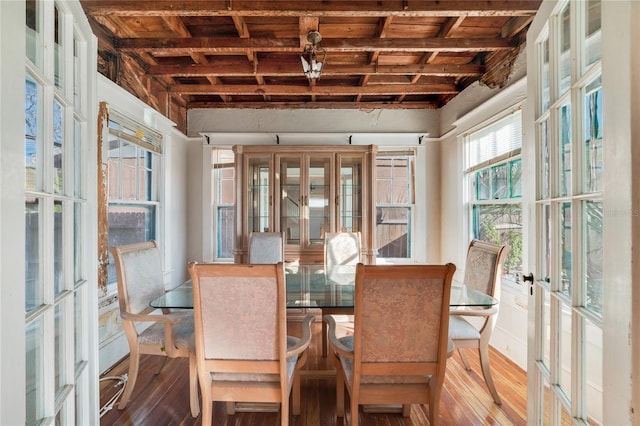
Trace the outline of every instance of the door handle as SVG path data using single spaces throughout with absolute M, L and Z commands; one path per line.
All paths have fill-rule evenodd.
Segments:
M 530 283 L 529 285 L 530 295 L 533 296 L 533 289 L 534 277 L 533 273 L 529 273 L 528 275 L 523 274 L 523 281 L 526 282 L 528 281 Z

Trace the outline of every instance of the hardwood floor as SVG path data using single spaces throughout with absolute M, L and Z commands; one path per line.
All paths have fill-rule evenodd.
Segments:
M 472 369 L 469 373 L 465 370 L 457 353 L 449 359 L 440 408 L 440 419 L 442 425 L 526 425 L 526 373 L 495 350 L 491 349 L 492 372 L 495 385 L 503 401 L 501 406 L 494 404 L 482 377 L 477 352 L 466 350 Z M 160 374 L 155 374 L 162 363 L 164 357 L 142 355 L 139 376 L 131 399 L 125 410 L 118 410 L 115 406 L 101 417 L 101 425 L 201 425 L 201 418 L 191 418 L 189 407 L 188 372 L 188 362 L 185 358 L 167 359 Z M 320 426 L 345 425 L 344 419 L 335 417 L 335 380 L 328 371 L 317 373 L 313 370 L 328 370 L 330 362 L 321 356 L 320 323 L 315 322 L 312 345 L 302 381 L 302 412 L 300 416 L 293 416 L 289 424 L 300 426 Z M 427 414 L 428 407 L 413 405 L 410 418 L 405 418 L 398 414 L 375 414 L 359 412 L 360 421 L 363 426 L 373 426 L 428 425 Z M 213 416 L 215 425 L 279 425 L 279 413 L 266 413 L 244 412 L 227 417 L 225 410 L 225 404 L 215 402 Z M 100 384 L 100 403 L 102 408 L 121 388 L 116 380 L 103 380 Z M 116 377 L 126 373 L 128 368 L 128 356 L 106 373 L 102 377 Z M 290 334 L 296 335 L 296 323 L 290 323 Z

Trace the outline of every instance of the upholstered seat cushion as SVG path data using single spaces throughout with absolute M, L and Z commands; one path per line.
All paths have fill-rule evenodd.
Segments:
M 364 375 L 360 378 L 362 383 L 426 383 L 430 380 L 431 376 L 391 376 L 387 375 L 375 376 Z M 346 377 L 350 386 L 353 379 L 353 360 L 350 358 L 340 357 L 341 364 L 346 374 Z M 338 339 L 345 347 L 353 351 L 354 345 L 354 336 L 345 336 Z
M 463 318 L 457 315 L 451 315 L 449 325 L 449 335 L 450 339 L 462 339 L 460 340 L 469 339 L 480 339 L 480 333 L 476 327 Z
M 174 343 L 177 348 L 195 348 L 193 336 L 194 335 L 193 312 L 186 312 L 178 314 L 179 320 L 173 325 L 174 337 Z M 165 340 L 164 323 L 162 322 L 156 322 L 141 332 L 138 340 L 140 344 L 163 345 Z

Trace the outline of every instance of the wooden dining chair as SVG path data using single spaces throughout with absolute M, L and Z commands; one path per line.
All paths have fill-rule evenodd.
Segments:
M 248 263 L 253 264 L 274 264 L 280 262 L 284 262 L 284 235 L 280 232 L 251 232 L 249 240 L 249 250 Z
M 188 268 L 192 279 L 194 308 L 196 361 L 202 399 L 202 425 L 210 425 L 212 420 L 212 401 L 226 401 L 227 414 L 234 414 L 235 402 L 280 403 L 281 425 L 289 425 L 289 400 L 291 395 L 291 410 L 294 415 L 300 414 L 300 370 L 306 361 L 306 351 L 310 343 L 313 316 L 309 315 L 303 318 L 302 337 L 287 336 L 286 305 L 284 268 L 281 262 L 277 264 L 204 264 L 190 263 Z
M 432 426 L 439 424 L 439 403 L 445 373 L 448 348 L 449 303 L 452 278 L 456 268 L 453 264 L 441 265 L 369 265 L 357 264 L 355 295 L 354 335 L 338 337 L 336 333 L 336 323 L 331 315 L 325 317 L 329 324 L 329 335 L 330 355 L 337 370 L 336 389 L 336 412 L 338 417 L 344 417 L 345 386 L 350 397 L 351 424 L 357 426 L 359 421 L 359 406 L 365 404 L 402 404 L 402 414 L 409 417 L 411 404 L 429 404 L 429 421 Z
M 472 371 L 463 349 L 472 348 L 477 349 L 484 378 L 488 388 L 496 404 L 501 404 L 501 400 L 494 385 L 491 374 L 489 360 L 489 343 L 497 318 L 499 310 L 499 303 L 490 307 L 460 308 L 451 311 L 450 326 L 450 335 L 466 369 Z M 465 263 L 464 284 L 491 296 L 499 300 L 504 263 L 509 251 L 509 247 L 476 240 L 472 240 L 469 245 Z M 479 322 L 468 321 L 472 317 L 479 318 Z
M 199 413 L 197 394 L 195 351 L 193 338 L 194 330 L 193 311 L 161 312 L 149 306 L 149 302 L 165 293 L 161 259 L 156 240 L 140 243 L 109 247 L 115 261 L 118 296 L 122 324 L 130 349 L 128 378 L 118 405 L 118 409 L 124 409 L 129 401 L 136 383 L 140 361 L 140 354 L 160 355 L 170 357 L 189 357 L 190 406 L 192 416 L 197 417 Z M 161 373 L 163 362 L 156 374 Z

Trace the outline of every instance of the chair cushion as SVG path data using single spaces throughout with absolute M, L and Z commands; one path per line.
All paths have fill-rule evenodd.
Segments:
M 473 325 L 463 318 L 459 316 L 455 315 L 451 315 L 449 325 L 449 335 L 450 339 L 466 339 L 464 340 L 480 339 L 480 332 Z
M 195 350 L 194 341 L 193 337 L 194 333 L 193 314 L 190 312 L 185 312 L 183 316 L 182 312 L 177 323 L 173 325 L 174 335 L 174 343 L 177 348 L 187 348 Z M 164 323 L 159 322 L 155 322 L 139 334 L 138 340 L 140 344 L 164 345 L 165 340 Z
M 363 375 L 361 378 L 361 383 L 377 384 L 388 383 L 428 383 L 431 377 L 432 376 L 395 376 L 383 375 L 379 376 Z M 340 357 L 342 367 L 345 373 L 346 379 L 349 383 L 349 387 L 352 385 L 353 375 L 353 360 L 345 357 Z M 352 351 L 354 347 L 354 336 L 345 336 L 338 339 L 345 347 Z

